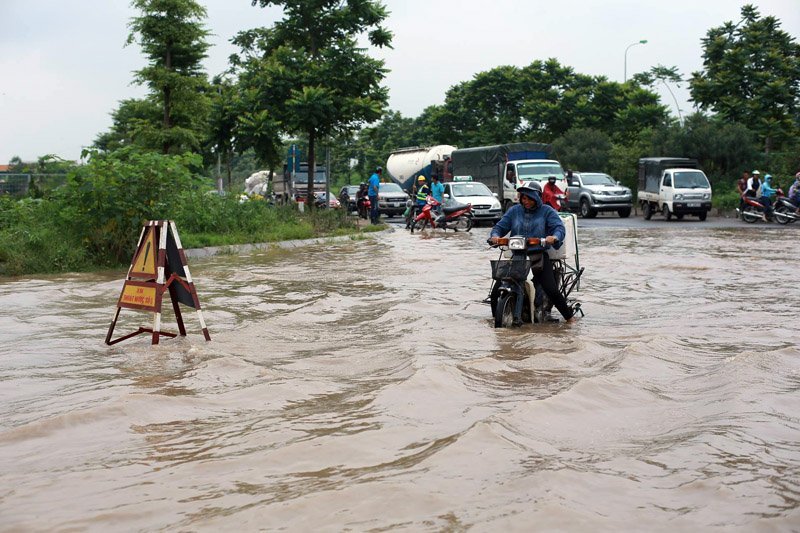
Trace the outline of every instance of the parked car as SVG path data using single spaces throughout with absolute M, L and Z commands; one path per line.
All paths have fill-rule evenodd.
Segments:
M 600 212 L 616 211 L 620 217 L 625 218 L 630 216 L 633 203 L 632 190 L 622 185 L 606 173 L 582 172 L 573 172 L 572 178 L 568 185 L 568 199 L 570 211 L 579 212 L 582 217 L 593 218 Z
M 359 189 L 359 185 L 346 185 L 340 189 L 338 197 L 340 198 L 342 197 L 342 193 L 346 191 L 349 198 L 347 208 L 349 213 L 355 212 L 357 211 L 356 196 Z
M 337 198 L 331 195 L 331 196 L 326 203 L 326 192 L 318 192 L 314 194 L 315 198 L 315 205 L 318 207 L 340 208 L 341 204 Z
M 403 214 L 406 208 L 406 203 L 409 198 L 408 194 L 404 192 L 398 184 L 393 183 L 381 183 L 379 189 L 379 203 L 378 207 L 381 215 L 392 216 Z
M 473 217 L 476 222 L 484 220 L 494 222 L 498 221 L 502 215 L 502 211 L 500 202 L 495 194 L 484 184 L 480 182 L 466 181 L 444 183 L 444 189 L 445 205 L 453 201 L 464 204 L 472 204 L 473 208 Z

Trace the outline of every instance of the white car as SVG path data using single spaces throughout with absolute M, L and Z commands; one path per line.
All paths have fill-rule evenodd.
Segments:
M 496 195 L 483 183 L 470 181 L 456 181 L 444 183 L 444 188 L 445 206 L 450 202 L 456 202 L 464 204 L 472 204 L 473 210 L 473 217 L 475 221 L 485 220 L 494 222 L 499 220 L 502 215 L 502 211 L 500 203 Z

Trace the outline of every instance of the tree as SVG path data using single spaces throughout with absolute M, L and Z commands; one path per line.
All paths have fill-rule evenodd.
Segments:
M 229 79 L 218 76 L 212 80 L 211 97 L 211 106 L 208 121 L 208 138 L 206 143 L 210 152 L 217 154 L 217 163 L 225 162 L 228 186 L 230 190 L 232 178 L 232 161 L 238 116 L 239 99 L 234 83 Z M 221 175 L 216 176 L 221 182 Z
M 142 122 L 137 126 L 136 134 L 146 142 L 160 148 L 164 154 L 189 150 L 199 150 L 207 109 L 207 81 L 201 65 L 209 46 L 205 40 L 209 33 L 203 26 L 202 21 L 206 14 L 205 9 L 194 0 L 133 0 L 132 6 L 141 12 L 140 16 L 134 17 L 129 25 L 131 31 L 126 44 L 139 43 L 148 61 L 148 65 L 136 73 L 135 83 L 147 85 L 151 90 L 150 99 L 158 104 L 161 111 L 161 123 Z
M 388 91 L 379 85 L 386 73 L 383 61 L 369 57 L 355 39 L 366 32 L 368 42 L 375 47 L 390 46 L 392 34 L 380 25 L 387 15 L 385 8 L 374 0 L 252 0 L 253 5 L 283 7 L 285 17 L 269 29 L 263 28 L 242 32 L 232 41 L 241 47 L 243 58 L 234 58 L 234 66 L 243 69 L 240 78 L 249 120 L 264 122 L 265 126 L 291 134 L 301 133 L 307 135 L 309 175 L 314 176 L 317 141 L 328 136 L 349 131 L 380 118 L 388 100 Z M 312 205 L 313 183 L 310 179 L 307 194 L 308 205 Z
M 780 22 L 774 16 L 761 17 L 754 6 L 746 5 L 741 8 L 742 19 L 736 24 L 729 22 L 709 30 L 703 40 L 703 70 L 693 73 L 690 81 L 691 99 L 703 110 L 711 110 L 730 122 L 740 122 L 757 133 L 767 152 L 796 136 L 798 128 L 798 112 L 800 108 L 800 47 L 789 34 L 780 29 Z
M 652 67 L 648 72 L 639 73 L 633 76 L 633 80 L 639 84 L 651 87 L 658 82 L 662 83 L 672 97 L 680 122 L 683 123 L 682 111 L 679 106 L 676 98 L 667 81 L 679 85 L 683 80 L 678 70 L 677 66 L 667 67 L 660 65 Z
M 574 170 L 602 172 L 606 170 L 610 156 L 612 144 L 609 136 L 601 131 L 588 128 L 575 128 L 568 131 L 564 136 L 560 137 L 553 142 L 554 150 L 563 166 Z
M 154 144 L 147 136 L 145 132 L 152 130 L 151 124 L 157 124 L 160 119 L 160 112 L 158 104 L 150 99 L 127 99 L 120 102 L 119 106 L 112 114 L 112 125 L 110 131 L 97 135 L 92 146 L 102 151 L 109 152 L 127 146 L 138 146 L 146 149 Z

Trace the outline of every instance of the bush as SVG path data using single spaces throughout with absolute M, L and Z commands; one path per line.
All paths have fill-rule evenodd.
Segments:
M 17 201 L 2 199 L 0 204 L 0 275 L 17 275 L 58 271 L 59 272 L 85 269 L 91 262 L 80 242 L 80 238 L 70 231 L 69 217 L 56 202 L 49 200 L 38 200 L 28 199 Z
M 69 175 L 67 186 L 61 190 L 57 198 L 70 208 L 72 217 L 72 230 L 80 239 L 95 262 L 99 264 L 127 262 L 138 238 L 142 226 L 147 220 L 166 219 L 175 211 L 184 192 L 199 184 L 199 180 L 193 178 L 190 168 L 200 164 L 200 156 L 188 154 L 181 156 L 142 152 L 128 148 L 105 154 L 91 152 L 89 162 Z

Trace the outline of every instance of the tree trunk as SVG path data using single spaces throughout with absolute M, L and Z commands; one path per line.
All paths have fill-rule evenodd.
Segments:
M 168 154 L 171 147 L 169 140 L 166 136 L 171 128 L 171 121 L 170 117 L 171 111 L 171 89 L 169 86 L 165 86 L 163 90 L 164 99 L 163 120 L 163 126 L 165 138 L 162 144 L 163 152 L 164 154 Z M 165 58 L 165 68 L 169 73 L 172 69 L 171 62 L 172 58 L 171 47 L 167 46 Z
M 308 174 L 307 192 L 306 201 L 306 208 L 310 209 L 314 209 L 314 204 L 313 185 L 316 168 L 315 161 L 315 132 L 313 129 L 308 132 L 309 139 L 308 152 L 308 160 L 307 164 Z
M 229 149 L 226 153 L 226 163 L 227 179 L 229 191 L 231 189 L 232 173 L 232 153 Z

